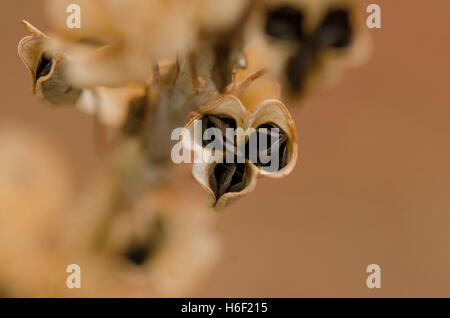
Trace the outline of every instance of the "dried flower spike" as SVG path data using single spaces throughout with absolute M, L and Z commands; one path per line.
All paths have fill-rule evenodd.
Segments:
M 192 168 L 192 174 L 194 178 L 207 193 L 208 193 L 209 205 L 217 210 L 221 210 L 238 199 L 247 195 L 255 189 L 258 174 L 258 170 L 256 166 L 247 161 L 244 163 L 210 163 L 194 164 Z

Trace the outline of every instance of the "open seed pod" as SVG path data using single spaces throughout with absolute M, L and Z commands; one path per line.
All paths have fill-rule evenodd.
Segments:
M 325 75 L 330 78 L 335 74 L 334 70 L 348 64 L 354 64 L 362 60 L 367 54 L 367 43 L 364 36 L 364 28 L 357 4 L 350 0 L 318 0 L 314 1 L 298 0 L 267 0 L 260 13 L 257 24 L 262 36 L 254 37 L 262 51 L 272 51 L 268 66 L 272 72 L 278 75 L 283 85 L 283 93 L 286 97 L 295 98 L 306 92 L 317 80 Z
M 210 163 L 194 164 L 192 170 L 192 174 L 194 178 L 208 194 L 209 201 L 209 205 L 219 210 L 224 208 L 238 199 L 252 192 L 256 186 L 258 171 L 257 167 L 247 161 L 243 163 Z
M 32 91 L 39 99 L 51 105 L 70 105 L 75 103 L 78 99 L 81 93 L 79 89 L 75 88 L 68 83 L 66 74 L 66 70 L 68 62 L 68 58 L 65 54 L 57 52 L 51 52 L 46 49 L 46 43 L 50 40 L 47 36 L 39 30 L 27 22 L 23 21 L 26 30 L 31 34 L 20 41 L 18 47 L 18 52 L 19 56 L 29 71 L 32 81 Z
M 297 141 L 295 126 L 289 112 L 282 102 L 278 100 L 266 100 L 255 110 L 248 120 L 248 127 L 255 129 L 255 134 L 257 142 L 257 150 L 258 156 L 255 161 L 251 160 L 259 169 L 260 174 L 276 178 L 282 177 L 288 175 L 293 169 L 296 163 L 297 157 Z M 263 162 L 259 156 L 263 152 L 267 152 L 270 156 L 273 151 L 277 153 L 273 157 L 277 162 Z M 267 149 L 261 144 L 261 139 L 266 139 Z M 249 146 L 247 146 L 246 155 L 253 153 Z M 250 139 L 255 136 L 250 135 Z M 247 145 L 251 143 L 247 141 Z
M 202 107 L 188 123 L 183 136 L 183 141 L 186 150 L 194 151 L 196 160 L 192 169 L 193 178 L 208 192 L 210 205 L 218 209 L 224 208 L 233 201 L 250 193 L 256 187 L 256 178 L 259 174 L 274 177 L 281 177 L 290 173 L 295 165 L 297 156 L 296 134 L 293 122 L 286 107 L 279 100 L 267 100 L 260 104 L 252 113 L 248 112 L 237 97 L 232 95 L 225 95 L 210 106 Z M 211 128 L 220 133 L 209 140 L 207 132 Z M 230 132 L 224 132 L 227 128 Z M 214 147 L 208 147 L 213 143 Z M 273 130 L 276 135 L 272 136 Z
M 248 112 L 239 100 L 234 95 L 226 95 L 219 97 L 213 104 L 199 108 L 193 115 L 186 125 L 183 135 L 183 144 L 185 149 L 189 151 L 194 151 L 195 155 L 200 159 L 206 161 L 213 155 L 208 146 L 209 142 L 203 138 L 205 134 L 205 130 L 209 128 L 215 128 L 219 129 L 223 136 L 223 142 L 220 142 L 220 145 L 226 146 L 226 129 L 229 128 L 235 129 L 240 128 L 244 129 L 246 119 Z M 243 136 L 237 136 L 236 140 L 229 141 L 236 144 L 241 141 L 237 139 Z M 224 151 L 226 148 L 222 148 Z

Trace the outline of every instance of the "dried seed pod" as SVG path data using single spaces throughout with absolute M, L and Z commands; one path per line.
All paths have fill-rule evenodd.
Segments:
M 190 133 L 184 135 L 183 140 L 186 150 L 193 150 L 196 155 L 201 154 L 200 163 L 195 163 L 192 168 L 192 174 L 195 180 L 206 190 L 209 195 L 209 205 L 217 209 L 222 209 L 233 201 L 240 197 L 244 196 L 252 191 L 256 184 L 257 168 L 247 162 L 229 164 L 225 162 L 226 151 L 232 152 L 234 157 L 235 146 L 245 141 L 245 136 L 237 134 L 235 134 L 237 128 L 245 129 L 247 115 L 247 111 L 238 98 L 232 95 L 225 95 L 220 97 L 215 103 L 200 108 L 186 126 L 186 131 Z M 220 150 L 216 153 L 212 153 L 213 150 L 205 150 L 209 143 L 205 138 L 205 130 L 209 128 L 218 128 L 223 138 L 219 144 Z M 233 138 L 231 141 L 227 135 L 226 128 L 233 128 Z M 212 162 L 213 157 L 223 159 L 224 163 Z M 196 134 L 196 124 L 201 124 L 201 132 Z
M 255 129 L 255 133 L 258 141 L 258 153 L 269 150 L 269 156 L 273 150 L 278 152 L 278 165 L 274 167 L 271 166 L 272 162 L 262 163 L 259 157 L 255 163 L 260 169 L 260 174 L 276 178 L 285 176 L 289 174 L 295 166 L 297 158 L 297 140 L 295 126 L 289 112 L 282 102 L 278 100 L 267 100 L 262 103 L 254 112 L 250 117 L 248 122 L 248 126 Z M 261 149 L 260 139 L 266 138 L 267 149 Z M 275 133 L 274 139 L 277 140 L 272 143 L 270 133 Z M 250 148 L 246 153 L 252 153 Z M 271 130 L 275 128 L 275 132 Z
M 237 97 L 232 95 L 225 95 L 212 105 L 201 108 L 191 121 L 187 125 L 183 141 L 187 150 L 193 150 L 198 159 L 192 167 L 192 174 L 194 178 L 207 192 L 209 196 L 209 204 L 217 209 L 223 208 L 235 200 L 250 193 L 256 186 L 256 178 L 259 174 L 274 177 L 281 177 L 290 173 L 295 165 L 297 156 L 296 134 L 293 122 L 286 107 L 279 100 L 267 100 L 260 104 L 252 114 L 248 112 Z M 208 149 L 209 142 L 205 140 L 205 128 L 217 128 L 219 133 L 223 134 L 225 128 L 232 128 L 233 134 L 224 136 L 220 142 L 214 145 L 219 149 Z M 198 127 L 196 135 L 196 124 L 202 124 L 202 131 Z M 265 143 L 259 141 L 264 138 L 270 140 Z M 272 132 L 274 137 L 268 138 Z
M 204 280 L 218 258 L 218 243 L 214 234 L 215 215 L 206 209 L 200 207 L 190 198 L 174 188 L 160 188 L 147 191 L 130 206 L 116 211 L 111 211 L 112 206 L 102 211 L 82 210 L 74 216 L 78 221 L 72 219 L 69 226 L 73 228 L 67 233 L 61 232 L 68 242 L 65 249 L 70 249 L 70 258 L 80 258 L 81 265 L 90 276 L 81 290 L 84 296 L 121 297 L 187 297 Z M 86 233 L 85 238 L 77 238 L 73 234 L 81 230 Z
M 50 40 L 47 36 L 36 28 L 27 22 L 23 21 L 25 28 L 31 35 L 24 38 L 19 42 L 18 49 L 19 56 L 29 71 L 32 79 L 32 91 L 39 99 L 51 105 L 70 105 L 75 103 L 81 94 L 81 91 L 70 84 L 67 79 L 66 72 L 68 59 L 66 55 L 62 53 L 46 51 L 46 43 Z
M 210 143 L 204 140 L 204 133 L 207 128 L 217 128 L 222 132 L 225 142 L 226 134 L 225 128 L 240 128 L 244 129 L 247 111 L 238 98 L 232 95 L 225 95 L 219 97 L 216 102 L 198 109 L 193 115 L 194 115 L 185 126 L 185 132 L 183 135 L 183 143 L 186 150 L 197 152 L 203 152 L 205 147 Z M 196 123 L 201 123 L 202 124 L 200 133 L 196 131 Z M 239 143 L 242 136 L 237 136 L 236 140 L 232 141 L 236 144 Z
M 268 0 L 261 11 L 258 24 L 263 37 L 255 37 L 261 51 L 272 51 L 272 53 L 263 53 L 268 56 L 267 64 L 272 73 L 277 74 L 283 83 L 283 94 L 288 98 L 295 98 L 307 91 L 316 81 L 324 75 L 335 75 L 331 71 L 341 66 L 360 62 L 367 54 L 367 43 L 364 36 L 364 26 L 352 0 L 319 0 L 315 1 L 295 0 L 288 0 L 276 1 Z
M 193 165 L 192 172 L 193 177 L 208 194 L 209 200 L 209 205 L 218 210 L 222 209 L 238 199 L 248 194 L 253 191 L 256 185 L 258 170 L 256 166 L 246 161 L 243 163 L 202 163 Z

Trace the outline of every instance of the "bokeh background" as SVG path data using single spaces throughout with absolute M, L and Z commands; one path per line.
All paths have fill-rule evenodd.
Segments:
M 293 173 L 282 180 L 260 180 L 254 193 L 219 214 L 218 228 L 222 241 L 222 258 L 212 275 L 194 295 L 202 297 L 331 297 L 450 296 L 450 105 L 448 76 L 450 69 L 450 3 L 445 0 L 381 0 L 371 1 L 361 0 L 363 9 L 370 3 L 378 3 L 382 9 L 382 29 L 368 31 L 374 45 L 371 58 L 364 66 L 347 70 L 341 80 L 334 86 L 317 89 L 292 110 L 299 135 L 300 159 Z M 73 109 L 50 109 L 40 104 L 31 94 L 29 76 L 17 55 L 17 43 L 25 33 L 20 21 L 25 18 L 45 31 L 46 25 L 42 1 L 17 0 L 2 2 L 0 25 L 1 38 L 0 123 L 7 121 L 21 123 L 31 131 L 42 133 L 66 155 L 75 173 L 75 190 L 79 191 L 94 173 L 101 162 L 101 157 L 93 142 L 94 127 L 92 118 Z M 382 271 L 382 289 L 369 290 L 366 286 L 366 266 L 373 263 L 380 264 Z M 201 200 L 204 194 L 188 177 L 188 167 L 184 167 L 188 191 Z

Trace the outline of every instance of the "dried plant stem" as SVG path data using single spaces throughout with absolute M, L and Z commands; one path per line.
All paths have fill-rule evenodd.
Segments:
M 170 169 L 172 165 L 170 152 L 173 142 L 170 138 L 173 129 L 184 126 L 190 113 L 202 105 L 207 103 L 219 94 L 212 80 L 212 73 L 214 60 L 213 49 L 207 46 L 200 48 L 188 58 L 179 58 L 165 75 L 160 74 L 158 66 L 154 68 L 155 72 L 154 80 L 146 97 L 147 117 L 140 132 L 134 135 L 122 135 L 112 151 L 107 170 L 107 174 L 111 176 L 115 186 L 105 188 L 105 200 L 112 200 L 115 204 L 106 204 L 117 212 L 124 207 L 130 205 L 146 190 L 164 185 L 170 182 Z M 106 212 L 105 218 L 110 219 L 111 214 Z

